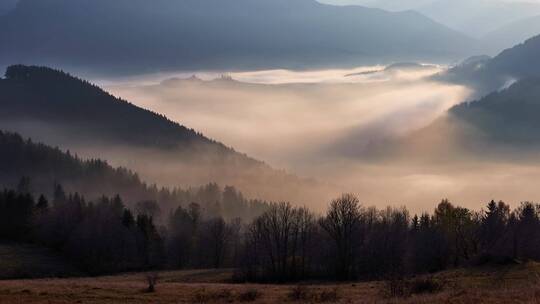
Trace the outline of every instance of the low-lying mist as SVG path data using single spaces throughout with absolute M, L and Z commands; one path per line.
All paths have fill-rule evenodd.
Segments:
M 468 90 L 463 87 L 427 81 L 423 78 L 440 70 L 436 65 L 401 71 L 381 70 L 381 66 L 347 70 L 316 71 L 312 72 L 270 71 L 236 73 L 209 81 L 208 75 L 202 74 L 201 78 L 170 78 L 157 84 L 127 84 L 107 87 L 110 91 L 140 106 L 154 110 L 252 156 L 266 161 L 273 165 L 301 173 L 305 167 L 337 157 L 348 149 L 361 149 L 363 145 L 384 136 L 399 134 L 425 126 L 454 104 L 461 101 L 467 96 Z
M 357 193 L 365 205 L 405 205 L 414 212 L 429 210 L 444 197 L 464 206 L 478 209 L 491 199 L 500 199 L 514 205 L 525 200 L 540 200 L 534 181 L 540 178 L 540 169 L 533 160 L 516 162 L 509 152 L 508 159 L 482 159 L 481 153 L 471 158 L 457 147 L 459 140 L 452 130 L 431 128 L 432 134 L 421 134 L 431 140 L 409 138 L 411 133 L 428 125 L 441 116 L 453 105 L 467 100 L 474 93 L 466 87 L 431 81 L 429 76 L 441 71 L 443 67 L 426 65 L 422 66 L 400 65 L 396 67 L 366 67 L 350 70 L 337 70 L 298 72 L 281 70 L 233 73 L 222 76 L 218 73 L 199 73 L 193 78 L 190 73 L 174 75 L 157 75 L 108 83 L 108 90 L 141 106 L 164 114 L 211 137 L 274 166 L 333 185 L 331 196 L 340 191 Z M 402 136 L 407 140 L 407 147 L 379 144 L 379 150 L 370 150 L 373 145 Z M 310 206 L 320 211 L 326 207 L 326 202 L 315 200 Z M 389 156 L 373 158 L 373 151 Z

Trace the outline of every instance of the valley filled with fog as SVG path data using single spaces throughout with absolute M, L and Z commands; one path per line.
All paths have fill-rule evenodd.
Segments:
M 346 191 L 357 193 L 365 205 L 405 205 L 414 211 L 428 210 L 444 196 L 465 206 L 475 208 L 492 199 L 501 199 L 513 203 L 526 199 L 535 199 L 533 178 L 540 177 L 540 171 L 518 162 L 472 158 L 452 145 L 452 132 L 436 134 L 439 140 L 430 147 L 430 143 L 409 143 L 408 137 L 444 115 L 449 108 L 472 98 L 473 90 L 467 87 L 433 80 L 433 76 L 445 70 L 444 66 L 422 64 L 396 64 L 389 66 L 374 66 L 344 69 L 305 71 L 273 70 L 234 72 L 189 72 L 147 75 L 135 77 L 98 80 L 109 91 L 140 106 L 165 115 L 173 120 L 182 122 L 214 139 L 227 143 L 235 149 L 295 174 L 330 184 L 335 193 Z M 403 149 L 404 144 L 387 144 L 399 140 L 407 142 L 409 151 L 413 145 L 427 145 L 413 152 L 413 157 L 392 150 Z M 322 210 L 326 202 L 309 202 L 316 210 Z M 438 155 L 452 155 L 445 161 L 431 156 Z

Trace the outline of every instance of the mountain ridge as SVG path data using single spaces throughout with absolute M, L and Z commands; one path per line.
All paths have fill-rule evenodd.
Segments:
M 86 81 L 80 80 L 60 71 L 42 67 L 31 67 L 18 65 L 8 68 L 5 79 L 0 79 L 0 128 L 16 132 L 42 142 L 73 151 L 84 157 L 105 159 L 116 166 L 128 167 L 139 173 L 144 180 L 149 180 L 164 186 L 196 186 L 213 182 L 235 186 L 248 196 L 271 200 L 288 200 L 307 203 L 308 199 L 301 196 L 317 182 L 300 178 L 281 170 L 275 170 L 265 163 L 250 157 L 170 120 L 164 116 L 135 106 L 104 91 Z
M 226 5 L 214 0 L 160 0 L 156 2 L 118 0 L 113 2 L 101 0 L 21 0 L 16 9 L 0 19 L 0 52 L 1 64 L 19 63 L 56 66 L 70 70 L 84 70 L 91 73 L 125 74 L 177 69 L 251 69 L 260 68 L 333 66 L 372 61 L 398 60 L 403 61 L 456 59 L 467 53 L 462 47 L 476 44 L 473 40 L 430 19 L 415 12 L 393 13 L 377 9 L 358 7 L 343 8 L 321 4 L 313 0 L 287 1 L 263 0 L 259 1 L 233 0 Z

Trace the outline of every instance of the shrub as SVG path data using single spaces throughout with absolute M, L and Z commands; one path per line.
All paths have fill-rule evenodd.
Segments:
M 395 278 L 385 281 L 385 292 L 387 296 L 392 297 L 407 297 L 416 294 L 435 293 L 443 290 L 444 286 L 445 285 L 443 281 L 434 279 L 433 277 L 426 277 L 422 278 L 418 278 L 409 280 L 402 278 Z
M 384 286 L 385 290 L 384 291 L 387 296 L 392 297 L 403 297 L 407 295 L 407 281 L 401 277 L 396 277 L 398 278 L 392 278 L 386 281 L 385 280 Z
M 321 302 L 335 302 L 339 300 L 339 296 L 338 289 L 336 288 L 334 288 L 330 290 L 323 290 L 319 296 L 320 303 Z
M 443 282 L 439 280 L 435 280 L 435 279 L 431 277 L 426 277 L 428 278 L 421 278 L 413 280 L 410 285 L 410 294 L 415 294 L 434 293 L 438 292 L 442 290 L 444 286 Z
M 160 276 L 156 273 L 150 273 L 146 275 L 146 281 L 148 285 L 146 292 L 152 293 L 155 292 L 155 287 L 158 281 L 159 277 Z
M 233 294 L 230 289 L 225 289 L 217 291 L 208 291 L 205 287 L 196 292 L 193 298 L 193 302 L 198 303 L 217 302 L 221 303 L 228 302 L 233 302 L 234 300 Z
M 287 295 L 288 299 L 294 301 L 303 301 L 308 300 L 312 298 L 312 296 L 311 292 L 307 286 L 303 285 L 297 285 L 291 289 Z
M 256 289 L 250 289 L 248 290 L 243 292 L 238 295 L 238 300 L 242 302 L 251 302 L 257 300 L 261 295 L 261 293 Z

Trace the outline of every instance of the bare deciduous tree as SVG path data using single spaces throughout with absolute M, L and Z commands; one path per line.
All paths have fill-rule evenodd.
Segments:
M 352 276 L 356 251 L 358 244 L 358 239 L 356 235 L 360 227 L 362 216 L 362 211 L 361 206 L 357 197 L 351 194 L 344 194 L 339 198 L 332 201 L 329 209 L 325 217 L 320 220 L 320 225 L 334 242 L 336 262 L 335 267 L 337 278 L 344 280 L 348 279 Z

